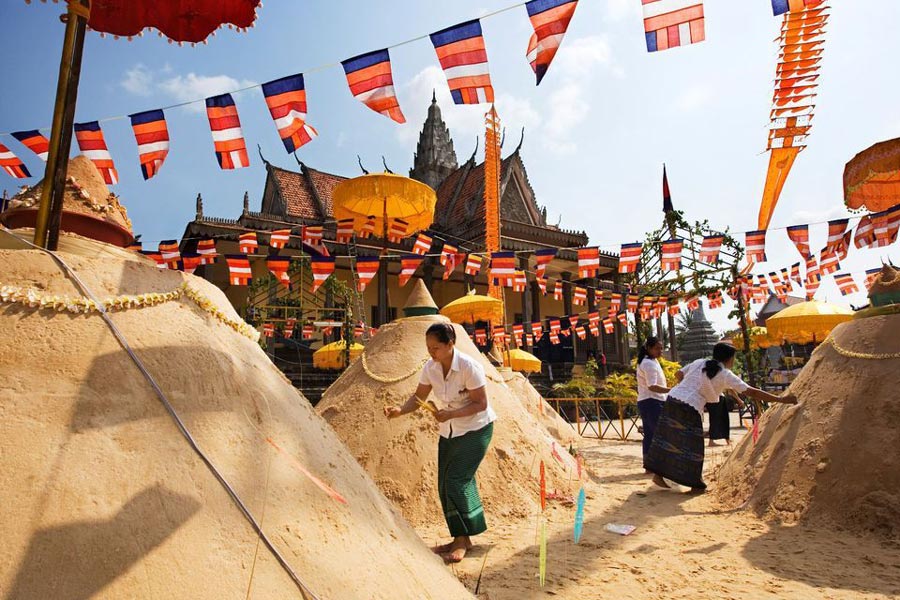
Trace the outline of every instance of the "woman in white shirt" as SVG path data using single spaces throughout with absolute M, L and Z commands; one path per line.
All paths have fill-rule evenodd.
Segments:
M 439 425 L 438 468 L 438 490 L 443 511 L 453 541 L 433 548 L 448 563 L 461 561 L 472 544 L 470 536 L 482 533 L 487 529 L 484 512 L 477 486 L 475 475 L 491 441 L 496 414 L 490 406 L 486 394 L 486 380 L 483 367 L 479 362 L 455 349 L 456 331 L 451 323 L 436 323 L 426 330 L 426 344 L 431 358 L 423 367 L 416 393 L 401 406 L 385 407 L 384 412 L 388 418 L 395 418 L 423 407 L 431 411 Z M 433 391 L 435 397 L 434 404 L 425 401 Z
M 773 403 L 797 404 L 797 398 L 792 394 L 777 396 L 748 385 L 730 370 L 734 362 L 736 350 L 730 344 L 718 343 L 714 347 L 712 360 L 699 359 L 682 368 L 676 376 L 680 382 L 671 389 L 656 428 L 653 442 L 645 461 L 647 469 L 654 473 L 653 482 L 662 487 L 669 487 L 663 478 L 691 487 L 691 492 L 700 493 L 707 489 L 702 477 L 704 455 L 704 440 L 701 415 L 706 403 L 716 403 L 724 390 L 730 389 L 758 400 Z
M 669 391 L 664 372 L 658 360 L 662 353 L 663 343 L 656 337 L 650 336 L 639 349 L 636 372 L 638 399 L 637 405 L 642 422 L 644 467 L 646 472 L 646 457 L 650 449 L 658 420 L 663 408 L 666 395 Z

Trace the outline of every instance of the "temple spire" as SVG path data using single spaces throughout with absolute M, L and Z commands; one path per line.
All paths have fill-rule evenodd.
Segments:
M 432 101 L 428 109 L 428 113 L 421 132 L 414 158 L 414 165 L 409 173 L 410 177 L 437 189 L 447 176 L 458 168 L 457 158 L 449 131 L 442 117 L 440 108 L 436 100 L 436 93 L 433 89 Z

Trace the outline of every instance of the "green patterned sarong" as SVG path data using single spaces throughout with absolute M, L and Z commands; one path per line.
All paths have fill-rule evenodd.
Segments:
M 486 531 L 487 527 L 482 504 L 476 483 L 475 474 L 486 453 L 492 437 L 493 422 L 480 429 L 457 437 L 449 438 L 440 437 L 438 451 L 438 489 L 443 511 L 451 537 L 476 535 Z

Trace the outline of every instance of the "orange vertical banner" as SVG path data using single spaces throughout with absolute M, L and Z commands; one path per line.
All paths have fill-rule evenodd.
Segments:
M 485 203 L 486 249 L 490 254 L 501 250 L 499 205 L 500 193 L 500 167 L 501 163 L 500 148 L 501 134 L 500 121 L 493 104 L 490 110 L 486 115 L 485 154 L 485 175 L 484 198 Z M 489 296 L 503 300 L 503 291 L 501 285 L 496 285 L 489 277 Z

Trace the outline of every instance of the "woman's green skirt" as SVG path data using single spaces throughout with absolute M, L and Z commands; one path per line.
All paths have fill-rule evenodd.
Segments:
M 493 431 L 493 422 L 480 429 L 454 438 L 440 437 L 438 451 L 438 489 L 443 512 L 452 537 L 477 535 L 487 530 L 484 512 L 475 477 L 477 470 L 485 455 L 491 440 Z

